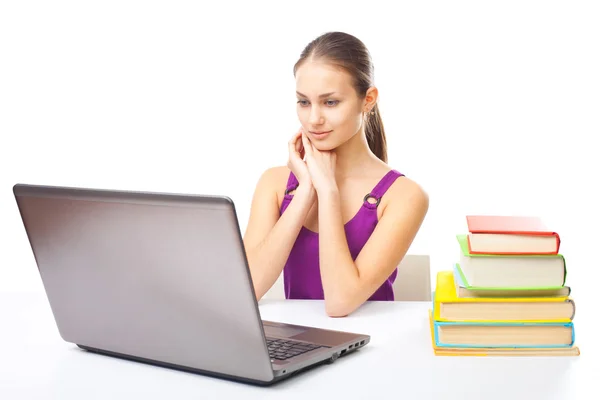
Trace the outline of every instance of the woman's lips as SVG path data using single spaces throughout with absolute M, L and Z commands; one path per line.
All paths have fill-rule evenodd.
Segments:
M 332 131 L 323 131 L 322 133 L 312 132 L 312 131 L 310 132 L 315 138 L 320 139 L 324 138 L 329 135 Z

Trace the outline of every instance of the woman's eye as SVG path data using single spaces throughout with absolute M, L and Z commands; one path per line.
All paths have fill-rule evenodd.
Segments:
M 329 106 L 334 106 L 338 104 L 340 102 L 337 100 L 329 100 L 325 103 Z M 308 101 L 306 100 L 299 100 L 296 102 L 302 106 L 304 106 L 308 105 Z

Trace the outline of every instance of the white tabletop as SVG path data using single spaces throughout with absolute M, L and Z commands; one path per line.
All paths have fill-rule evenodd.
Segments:
M 430 303 L 376 302 L 367 304 L 347 318 L 330 318 L 325 315 L 322 301 L 261 301 L 260 308 L 263 319 L 371 334 L 372 340 L 368 346 L 329 365 L 323 365 L 269 387 L 260 387 L 89 353 L 61 340 L 55 325 L 52 314 L 43 294 L 16 294 L 2 293 L 0 297 L 0 314 L 3 318 L 0 336 L 0 399 L 118 399 L 122 398 L 167 399 L 200 399 L 223 398 L 228 395 L 236 399 L 309 399 L 327 398 L 350 399 L 529 399 L 597 399 L 598 393 L 593 379 L 599 380 L 598 358 L 599 352 L 589 328 L 579 335 L 580 357 L 531 358 L 467 357 L 436 357 L 432 353 L 427 314 Z M 584 330 L 583 322 L 578 325 L 576 316 L 576 329 Z

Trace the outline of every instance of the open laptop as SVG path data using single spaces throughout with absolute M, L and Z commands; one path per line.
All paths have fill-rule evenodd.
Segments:
M 319 364 L 332 361 L 369 343 L 371 336 L 274 322 L 262 321 L 254 292 L 234 203 L 228 197 L 198 195 L 139 192 L 17 184 L 13 191 L 58 330 L 64 340 L 87 350 L 107 355 L 254 384 L 267 385 Z

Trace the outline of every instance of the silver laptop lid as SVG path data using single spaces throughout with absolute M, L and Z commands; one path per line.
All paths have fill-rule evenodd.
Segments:
M 41 186 L 17 184 L 13 190 L 59 332 L 64 340 L 79 345 L 205 371 L 258 381 L 272 381 L 273 372 L 264 339 L 264 334 L 248 268 L 234 204 L 228 197 L 133 192 Z

